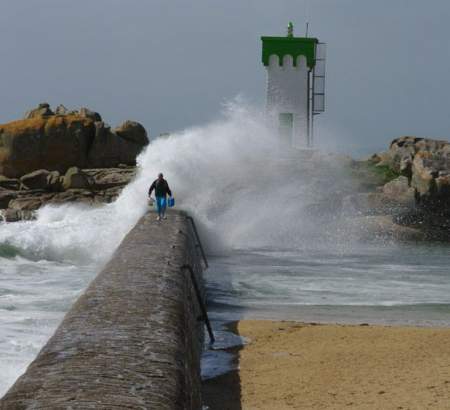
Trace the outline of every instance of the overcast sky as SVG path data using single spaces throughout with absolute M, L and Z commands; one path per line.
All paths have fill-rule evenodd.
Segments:
M 351 152 L 370 152 L 384 147 L 393 138 L 404 134 L 445 138 L 450 138 L 450 44 L 450 2 L 446 0 L 226 0 L 0 0 L 0 123 L 21 117 L 26 110 L 45 100 L 54 105 L 61 103 L 70 108 L 87 106 L 101 113 L 109 124 L 116 125 L 127 118 L 142 122 L 152 136 L 205 122 L 218 117 L 223 103 L 240 93 L 255 105 L 264 106 L 265 71 L 261 63 L 261 35 L 284 35 L 287 22 L 293 20 L 296 35 L 303 35 L 306 20 L 310 21 L 310 33 L 328 44 L 326 93 L 327 97 L 326 112 L 317 118 L 316 138 L 324 140 L 331 137 L 341 150 Z

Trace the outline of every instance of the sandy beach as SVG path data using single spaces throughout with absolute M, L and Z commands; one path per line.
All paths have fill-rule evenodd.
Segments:
M 255 321 L 248 320 L 233 323 L 230 328 L 238 334 L 247 338 L 248 342 L 244 347 L 235 349 L 240 369 L 204 382 L 204 403 L 212 410 L 350 409 L 450 409 L 450 329 L 442 328 L 397 327 L 356 325 L 324 325 L 289 322 Z

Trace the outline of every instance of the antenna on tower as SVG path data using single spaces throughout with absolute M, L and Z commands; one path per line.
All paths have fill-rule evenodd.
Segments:
M 309 22 L 306 22 L 306 31 L 305 36 L 307 39 L 308 36 Z

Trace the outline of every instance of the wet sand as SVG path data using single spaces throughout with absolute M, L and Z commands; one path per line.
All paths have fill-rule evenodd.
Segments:
M 212 410 L 349 409 L 450 409 L 450 328 L 428 328 L 355 325 L 318 325 L 292 322 L 248 321 L 232 323 L 232 330 L 248 339 L 249 343 L 242 348 L 235 349 L 239 370 L 204 382 L 204 403 Z

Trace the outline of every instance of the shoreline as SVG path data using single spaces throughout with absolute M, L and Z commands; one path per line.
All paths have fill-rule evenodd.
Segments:
M 369 409 L 450 409 L 450 328 L 406 325 L 338 324 L 308 323 L 290 321 L 243 320 L 232 322 L 227 326 L 228 330 L 247 339 L 249 343 L 224 350 L 234 354 L 238 369 L 203 381 L 204 404 L 211 410 L 303 409 L 307 408 L 336 409 L 344 408 Z
M 244 307 L 233 310 L 227 305 L 219 305 L 212 302 L 213 313 L 211 314 L 212 320 L 225 326 L 230 323 L 242 321 L 255 320 L 282 322 L 314 323 L 328 325 L 355 325 L 366 324 L 378 326 L 441 328 L 450 328 L 450 303 L 429 303 L 385 305 L 319 305 L 270 305 L 270 309 L 258 306 Z

